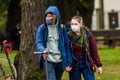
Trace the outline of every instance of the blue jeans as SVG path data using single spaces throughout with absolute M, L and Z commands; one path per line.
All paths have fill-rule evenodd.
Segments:
M 91 72 L 89 69 L 88 65 L 86 63 L 85 56 L 76 56 L 77 60 L 78 60 L 78 64 L 75 63 L 73 66 L 73 69 L 69 72 L 70 80 L 81 80 L 81 73 L 83 75 L 84 79 L 85 80 L 96 80 L 94 78 L 94 74 L 92 73 Z M 89 65 L 90 67 L 90 64 Z
M 47 65 L 46 64 L 45 62 L 44 65 L 44 69 L 45 73 L 49 74 L 48 75 L 48 80 L 61 80 L 63 72 L 62 65 L 61 63 L 56 63 L 48 62 Z M 47 66 L 47 72 L 46 70 L 46 66 Z

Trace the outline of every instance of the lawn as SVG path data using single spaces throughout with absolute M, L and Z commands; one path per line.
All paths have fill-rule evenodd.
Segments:
M 10 60 L 13 62 L 14 62 L 14 58 L 16 54 L 18 51 L 12 51 L 11 55 L 10 53 L 9 56 Z M 0 58 L 5 58 L 6 60 L 6 56 L 5 53 L 4 53 L 0 51 Z
M 3 67 L 4 71 L 7 76 L 9 74 L 9 75 L 12 75 L 11 70 L 10 70 L 9 64 L 8 64 L 9 63 L 3 60 L 3 59 L 6 59 L 6 56 L 5 53 L 2 53 L 0 52 L 0 64 L 2 64 L 2 67 Z M 9 57 L 12 63 L 14 62 L 14 57 L 15 57 L 15 55 L 16 55 L 17 51 L 13 51 L 12 54 L 9 55 Z M 0 76 L 0 80 L 3 80 L 3 77 Z M 2 72 L 0 68 L 0 75 L 2 75 Z M 3 58 L 1 59 L 1 58 Z
M 98 75 L 96 71 L 95 76 L 96 79 L 94 80 L 120 80 L 120 49 L 100 49 L 99 52 L 100 57 L 103 64 L 103 74 L 102 75 Z M 14 53 L 10 54 L 10 58 L 13 63 L 14 60 L 14 56 L 17 54 L 14 54 L 18 52 L 17 51 L 13 51 L 13 52 Z M 66 73 L 64 73 L 63 78 L 63 80 L 70 80 L 68 78 L 68 74 Z M 5 58 L 5 54 L 0 54 L 0 58 L 3 57 L 1 58 Z
M 120 80 L 120 49 L 106 49 L 102 50 L 99 50 L 99 54 L 101 58 L 101 60 L 103 64 L 103 74 L 99 76 L 96 72 L 95 75 L 96 73 L 96 80 Z
M 100 57 L 103 64 L 103 74 L 102 75 L 98 75 L 97 71 L 95 74 L 95 80 L 120 80 L 120 49 L 100 49 L 99 52 Z M 68 77 L 68 74 L 64 74 L 63 80 L 69 80 L 65 77 Z

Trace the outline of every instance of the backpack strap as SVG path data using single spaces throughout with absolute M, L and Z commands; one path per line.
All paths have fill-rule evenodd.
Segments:
M 61 24 L 62 31 L 64 34 L 64 26 L 65 25 Z
M 61 28 L 64 28 L 64 26 L 65 25 L 61 24 Z
M 90 38 L 91 36 L 91 32 L 90 31 L 86 31 L 87 37 Z
M 85 29 L 87 36 L 88 40 L 87 38 L 88 42 L 89 45 L 91 34 L 92 34 L 89 30 Z

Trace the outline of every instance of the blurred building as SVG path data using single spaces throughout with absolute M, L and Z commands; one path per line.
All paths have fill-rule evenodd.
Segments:
M 120 4 L 119 6 L 120 0 L 95 0 L 95 4 L 94 2 L 95 8 L 93 13 L 92 24 L 91 26 L 93 27 L 90 29 L 95 30 L 103 30 L 116 29 L 120 29 L 119 26 L 120 28 L 120 19 L 119 21 L 120 17 Z

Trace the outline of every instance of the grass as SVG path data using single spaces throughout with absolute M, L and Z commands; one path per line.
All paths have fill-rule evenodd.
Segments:
M 4 61 L 5 60 L 0 60 L 0 65 L 1 63 L 6 75 L 12 75 L 8 62 Z M 18 51 L 13 51 L 12 54 L 9 54 L 9 57 L 12 63 L 14 62 L 14 58 L 17 52 Z M 1 53 L 0 51 L 0 58 L 6 59 L 6 54 L 5 53 Z M 0 77 L 0 80 L 3 80 L 3 77 Z M 1 76 L 2 72 L 0 69 L 0 74 Z
M 100 57 L 103 64 L 103 74 L 102 75 L 98 75 L 97 71 L 95 74 L 95 80 L 120 80 L 120 75 L 119 77 L 120 73 L 120 49 L 100 49 L 99 52 Z M 18 52 L 17 51 L 13 51 L 11 55 L 10 53 L 10 58 L 13 63 L 14 60 L 14 56 L 17 54 L 14 54 Z M 63 76 L 63 80 L 70 80 L 68 78 L 68 74 L 66 73 L 64 73 Z M 0 54 L 0 58 L 3 57 L 1 58 L 5 58 L 5 54 Z
M 107 49 L 103 50 L 99 50 L 99 54 L 101 58 L 101 60 L 103 64 L 103 74 L 101 75 L 97 75 L 99 74 L 95 73 L 96 75 L 96 80 L 120 80 L 120 75 L 119 77 L 120 73 L 120 49 Z
M 9 54 L 9 59 L 10 57 L 11 62 L 14 62 L 14 58 L 17 52 L 18 51 L 12 51 L 12 54 Z M 6 56 L 5 53 L 4 53 L 0 51 L 0 58 L 5 58 L 6 60 Z
M 99 55 L 103 64 L 102 69 L 103 67 L 103 74 L 102 75 L 98 75 L 97 71 L 95 74 L 95 80 L 120 80 L 120 49 L 100 49 L 99 51 Z M 63 80 L 69 80 L 65 77 L 69 77 L 68 76 L 67 72 L 65 75 L 64 73 Z

